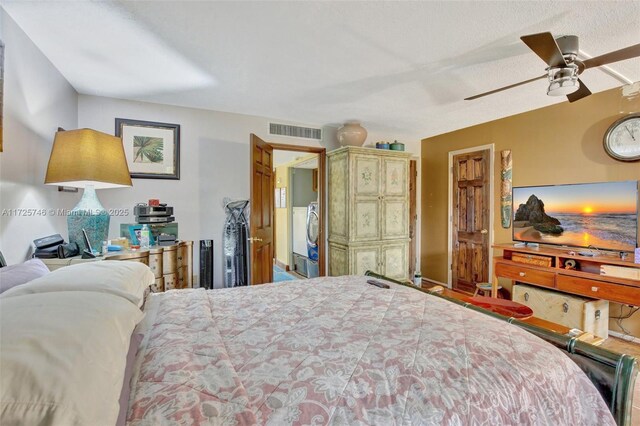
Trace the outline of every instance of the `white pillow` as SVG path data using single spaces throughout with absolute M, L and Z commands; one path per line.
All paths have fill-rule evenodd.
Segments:
M 118 416 L 120 395 L 123 385 L 127 351 L 134 328 L 144 315 L 137 307 L 121 297 L 103 293 L 79 291 L 65 291 L 0 298 L 0 425 L 114 425 Z
M 139 307 L 143 304 L 145 291 L 155 280 L 154 274 L 149 267 L 140 262 L 126 261 L 97 261 L 79 264 L 58 269 L 42 277 L 20 286 L 10 289 L 3 293 L 1 297 L 10 297 L 28 294 L 49 292 L 70 291 L 86 291 L 110 293 L 126 298 Z

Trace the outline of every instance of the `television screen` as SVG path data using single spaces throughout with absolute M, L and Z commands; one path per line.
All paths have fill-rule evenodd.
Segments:
M 513 239 L 516 241 L 584 247 L 622 251 L 633 251 L 637 246 L 638 234 L 638 181 L 633 181 L 527 187 L 513 187 Z

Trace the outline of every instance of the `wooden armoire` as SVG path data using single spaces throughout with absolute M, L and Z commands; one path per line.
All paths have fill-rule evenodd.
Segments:
M 410 154 L 404 152 L 355 147 L 344 147 L 328 153 L 328 205 L 329 275 L 363 275 L 365 271 L 372 270 L 392 278 L 401 279 L 409 279 L 409 168 Z

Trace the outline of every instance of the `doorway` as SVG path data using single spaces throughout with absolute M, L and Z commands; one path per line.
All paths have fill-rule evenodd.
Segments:
M 275 277 L 282 280 L 320 276 L 325 276 L 325 170 L 326 152 L 324 148 L 307 147 L 266 142 L 251 134 L 251 235 L 249 239 L 251 247 L 251 284 L 257 284 L 273 282 Z
M 449 286 L 455 290 L 468 293 L 474 293 L 476 283 L 490 282 L 493 233 L 492 229 L 493 219 L 493 144 L 449 153 L 449 255 Z

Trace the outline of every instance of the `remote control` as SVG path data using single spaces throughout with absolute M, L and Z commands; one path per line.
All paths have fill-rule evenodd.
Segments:
M 367 283 L 375 286 L 381 288 L 388 289 L 390 288 L 389 285 L 376 280 L 374 280 L 370 279 L 372 280 L 367 280 Z

